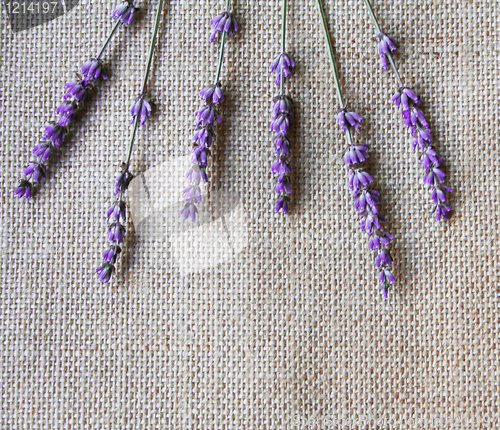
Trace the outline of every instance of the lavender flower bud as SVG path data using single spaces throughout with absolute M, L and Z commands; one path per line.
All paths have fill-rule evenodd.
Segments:
M 349 147 L 344 156 L 344 160 L 346 165 L 361 163 L 368 159 L 367 148 L 369 147 L 366 145 L 353 145 Z
M 124 226 L 120 224 L 120 222 L 119 221 L 115 221 L 111 226 L 108 231 L 108 241 L 112 243 L 122 243 L 124 238 L 125 230 Z
M 27 180 L 22 180 L 20 184 L 14 191 L 14 195 L 19 198 L 23 198 L 30 199 L 32 196 L 33 189 L 33 185 Z
M 197 209 L 195 205 L 191 200 L 190 202 L 186 202 L 183 208 L 180 212 L 183 217 L 184 221 L 185 220 L 189 217 L 191 217 L 192 221 L 195 222 L 196 218 Z
M 126 26 L 130 25 L 133 21 L 134 17 L 134 13 L 136 9 L 133 5 L 133 2 L 129 0 L 124 1 L 113 10 L 112 14 L 112 18 L 120 20 L 122 24 Z
M 289 129 L 290 121 L 288 114 L 280 113 L 271 123 L 270 130 L 280 136 L 283 136 L 287 134 Z
M 389 36 L 381 32 L 378 36 L 378 48 L 379 54 L 381 58 L 382 66 L 383 69 L 387 69 L 387 65 L 386 56 L 387 54 L 396 50 L 396 44 L 394 40 Z
M 393 259 L 392 258 L 387 250 L 388 249 L 379 249 L 377 254 L 375 258 L 375 264 L 378 269 L 383 264 L 385 264 L 390 267 L 392 264 Z
M 118 200 L 108 209 L 107 213 L 107 217 L 110 218 L 110 217 L 114 219 L 115 221 L 119 221 L 120 218 L 125 221 L 126 219 L 126 205 L 124 201 L 122 200 Z
M 211 20 L 209 24 L 213 26 L 212 33 L 209 39 L 211 44 L 213 42 L 219 33 L 225 32 L 230 36 L 238 30 L 237 23 L 235 19 L 228 10 L 218 15 Z
M 284 52 L 279 54 L 272 62 L 270 68 L 270 72 L 276 72 L 276 76 L 275 83 L 276 85 L 280 85 L 281 81 L 281 75 L 283 71 L 283 78 L 288 78 L 291 74 L 291 70 L 295 65 L 294 61 Z
M 273 113 L 273 119 L 275 119 L 281 114 L 286 114 L 291 115 L 291 114 L 293 110 L 293 104 L 290 98 L 285 95 L 281 95 L 274 98 L 272 107 Z
M 117 177 L 115 183 L 113 194 L 116 196 L 120 193 L 124 193 L 127 189 L 133 177 L 128 171 L 129 170 L 125 170 L 120 173 Z
M 283 197 L 279 197 L 275 205 L 275 213 L 278 213 L 281 209 L 285 215 L 286 214 L 288 213 L 288 202 L 289 200 L 287 196 L 281 196 Z
M 280 158 L 276 159 L 272 165 L 271 171 L 275 174 L 281 175 L 285 175 L 291 173 L 291 167 L 289 161 L 285 160 L 286 159 L 280 157 Z
M 129 124 L 134 124 L 137 116 L 139 116 L 139 120 L 141 125 L 145 124 L 147 117 L 151 116 L 152 109 L 150 103 L 143 97 L 145 96 L 140 96 L 132 105 L 130 111 L 131 119 Z
M 210 151 L 206 148 L 200 147 L 202 146 L 198 146 L 194 148 L 193 149 L 193 150 L 191 158 L 191 163 L 194 164 L 198 164 L 200 167 L 205 168 L 207 167 L 208 159 L 208 155 L 210 155 Z
M 200 184 L 201 177 L 200 168 L 197 164 L 193 164 L 190 169 L 186 172 L 186 177 L 189 181 L 190 182 L 196 185 Z
M 220 86 L 216 84 L 217 85 L 211 85 L 203 89 L 200 93 L 200 97 L 208 104 L 212 103 L 213 105 L 224 102 L 223 101 L 223 95 Z
M 214 120 L 215 120 L 219 123 L 221 122 L 221 118 L 217 112 L 212 104 L 208 104 L 194 113 L 197 118 L 197 122 L 196 127 L 208 127 L 211 129 L 213 128 Z
M 282 174 L 280 175 L 279 175 L 276 181 L 276 185 L 275 188 L 276 194 L 282 194 L 280 193 L 290 194 L 291 192 L 291 186 L 288 177 Z
M 290 152 L 290 144 L 287 138 L 283 136 L 278 136 L 275 140 L 275 154 L 278 155 L 288 155 Z
M 393 236 L 388 233 L 384 232 L 377 230 L 379 231 L 376 231 L 370 236 L 369 243 L 370 250 L 379 250 L 383 244 L 383 246 L 388 246 L 390 242 L 393 238 Z
M 58 123 L 59 126 L 64 127 L 76 120 L 76 114 L 78 106 L 77 106 L 76 102 L 66 102 L 58 107 L 56 110 L 56 114 L 60 116 Z
M 380 203 L 378 197 L 379 193 L 375 190 L 371 188 L 365 188 L 357 194 L 354 200 L 354 209 L 358 211 L 363 212 L 368 209 L 374 214 L 378 213 L 377 205 Z
M 361 231 L 365 231 L 370 236 L 375 230 L 380 230 L 381 226 L 380 222 L 385 222 L 385 218 L 379 214 L 374 214 L 367 211 L 361 215 L 360 224 Z
M 201 128 L 196 130 L 193 137 L 193 142 L 204 148 L 209 148 L 211 145 L 213 141 L 213 137 L 214 133 L 213 132 L 210 128 L 206 127 L 205 128 Z
M 103 262 L 109 264 L 114 265 L 116 262 L 118 254 L 121 253 L 121 248 L 117 246 L 113 245 L 104 251 L 103 256 Z
M 182 193 L 187 203 L 188 202 L 193 202 L 198 204 L 201 203 L 201 193 L 200 189 L 198 185 L 190 185 L 182 191 Z
M 373 182 L 372 178 L 367 172 L 360 169 L 351 169 L 349 172 L 349 187 L 353 192 L 354 197 L 358 192 L 361 185 L 366 186 Z
M 82 103 L 86 101 L 89 91 L 88 82 L 84 80 L 77 81 L 71 81 L 66 83 L 65 86 L 67 90 L 63 97 L 64 100 L 73 100 Z
M 34 183 L 38 182 L 46 178 L 45 168 L 43 164 L 36 162 L 30 162 L 27 166 L 24 171 L 24 176 L 27 178 L 31 177 L 31 178 Z
M 43 161 L 47 160 L 51 153 L 54 149 L 54 145 L 50 142 L 41 142 L 41 143 L 37 145 L 32 149 L 32 153 L 37 157 L 38 157 Z
M 347 123 L 356 130 L 361 126 L 362 117 L 358 114 L 352 111 L 348 111 L 344 108 L 339 111 L 336 116 L 338 125 L 340 126 L 343 131 L 347 131 Z
M 402 105 L 404 111 L 409 109 L 409 105 L 410 99 L 417 107 L 421 101 L 419 97 L 411 90 L 405 87 L 402 87 L 396 92 L 392 99 L 398 109 Z
M 64 140 L 66 129 L 57 124 L 49 124 L 44 127 L 45 129 L 41 139 L 49 140 L 53 143 L 55 147 L 59 147 Z
M 115 270 L 115 267 L 111 264 L 105 263 L 96 269 L 96 272 L 100 281 L 104 283 L 108 283 L 110 280 Z
M 84 81 L 87 83 L 91 81 L 95 81 L 101 78 L 106 81 L 107 75 L 105 71 L 101 61 L 98 59 L 89 60 L 82 65 L 81 72 L 84 77 Z

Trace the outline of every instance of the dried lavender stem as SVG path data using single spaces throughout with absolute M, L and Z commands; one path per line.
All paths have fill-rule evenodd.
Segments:
M 96 58 L 98 60 L 100 60 L 101 56 L 102 56 L 115 33 L 119 26 L 120 26 L 121 22 L 120 20 L 116 20 L 115 24 L 112 29 L 102 47 L 99 53 Z
M 396 76 L 398 81 L 399 87 L 403 87 L 404 86 L 402 80 L 394 62 L 392 55 L 389 51 L 386 55 L 387 60 L 388 59 L 391 66 Z
M 146 68 L 143 81 L 141 88 L 140 95 L 143 96 L 145 92 L 148 81 L 155 47 L 156 43 L 160 20 L 163 7 L 164 0 L 159 0 L 151 41 L 148 57 Z M 136 134 L 138 128 L 140 116 L 138 114 L 135 118 L 130 140 L 126 164 L 126 171 L 129 168 Z
M 287 0 L 283 0 L 282 5 L 282 20 L 281 43 L 281 49 L 282 53 L 285 53 L 285 48 L 286 48 L 285 44 L 286 36 L 286 18 L 288 2 Z M 280 74 L 280 94 L 284 96 L 284 71 L 285 70 L 281 69 Z
M 339 73 L 335 59 L 333 47 L 330 35 L 328 31 L 328 27 L 325 13 L 322 4 L 321 0 L 316 0 L 317 7 L 319 12 L 322 19 L 322 27 L 325 38 L 327 44 L 328 52 L 330 60 L 333 73 L 337 97 L 342 109 L 345 107 L 345 104 L 341 89 Z
M 349 146 L 344 156 L 345 163 L 349 168 L 349 185 L 354 201 L 354 209 L 360 213 L 360 228 L 367 233 L 369 240 L 369 247 L 374 253 L 374 262 L 379 272 L 380 286 L 385 297 L 387 297 L 389 284 L 395 283 L 395 279 L 390 270 L 393 260 L 386 248 L 393 238 L 390 234 L 382 230 L 381 224 L 385 219 L 379 212 L 377 206 L 379 202 L 379 194 L 373 187 L 373 179 L 365 169 L 364 163 L 368 158 L 367 145 L 355 144 L 352 131 L 360 128 L 361 116 L 354 112 L 347 110 L 345 104 L 341 89 L 340 80 L 326 18 L 321 0 L 316 0 L 318 10 L 322 20 L 322 26 L 331 63 L 340 109 L 337 113 L 337 122 L 346 135 Z
M 218 63 L 214 83 L 215 86 L 219 81 L 223 63 L 225 44 L 227 35 L 225 31 L 224 33 L 223 31 L 221 39 L 221 44 Z

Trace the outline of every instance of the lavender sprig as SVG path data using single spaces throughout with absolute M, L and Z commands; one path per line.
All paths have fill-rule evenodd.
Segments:
M 111 224 L 108 230 L 107 239 L 110 245 L 103 254 L 103 264 L 96 269 L 97 276 L 100 281 L 105 283 L 109 282 L 115 270 L 115 266 L 117 258 L 121 251 L 120 245 L 123 243 L 125 235 L 125 228 L 123 224 L 126 220 L 126 204 L 124 200 L 124 196 L 133 177 L 129 170 L 131 161 L 132 152 L 136 135 L 139 125 L 144 125 L 147 119 L 151 114 L 151 106 L 145 96 L 147 86 L 159 27 L 164 0 L 159 0 L 156 15 L 145 72 L 139 96 L 133 103 L 130 110 L 132 128 L 126 160 L 122 165 L 121 171 L 116 178 L 113 191 L 114 201 L 107 211 L 107 217 Z M 124 11 L 121 15 L 126 22 L 130 17 Z
M 221 123 L 221 118 L 215 106 L 223 102 L 223 95 L 219 79 L 223 63 L 225 44 L 227 37 L 237 31 L 237 23 L 231 12 L 231 0 L 227 0 L 226 6 L 226 10 L 212 19 L 210 23 L 213 27 L 209 40 L 213 42 L 220 33 L 221 35 L 221 41 L 218 65 L 215 76 L 214 83 L 204 88 L 199 94 L 205 103 L 204 106 L 195 112 L 196 122 L 196 129 L 193 136 L 193 148 L 191 158 L 191 166 L 185 175 L 189 182 L 189 186 L 182 191 L 185 203 L 180 213 L 184 219 L 190 218 L 194 223 L 196 219 L 197 209 L 196 205 L 202 202 L 200 186 L 201 181 L 208 182 L 208 177 L 206 170 L 210 153 L 210 148 L 213 142 L 215 136 L 214 127 L 215 122 Z
M 369 14 L 378 34 L 378 49 L 382 64 L 382 68 L 386 69 L 388 61 L 397 78 L 399 88 L 392 99 L 397 108 L 402 107 L 403 122 L 413 137 L 413 149 L 419 148 L 420 152 L 419 159 L 424 169 L 423 182 L 428 187 L 430 196 L 434 206 L 433 211 L 438 222 L 442 219 L 447 220 L 450 208 L 446 203 L 446 192 L 452 192 L 451 188 L 444 185 L 445 175 L 440 167 L 445 158 L 438 156 L 432 144 L 431 130 L 422 111 L 418 107 L 422 100 L 410 89 L 404 86 L 391 54 L 396 50 L 396 42 L 389 36 L 382 32 L 369 0 L 364 0 Z
M 272 121 L 270 127 L 272 132 L 276 133 L 274 149 L 275 154 L 278 158 L 273 163 L 271 169 L 272 173 L 277 174 L 275 187 L 275 191 L 278 196 L 274 209 L 277 214 L 281 209 L 285 214 L 288 213 L 289 201 L 289 196 L 291 192 L 291 184 L 288 176 L 291 172 L 291 166 L 287 158 L 290 152 L 290 143 L 287 136 L 292 118 L 292 113 L 293 107 L 292 100 L 284 94 L 284 87 L 285 79 L 290 76 L 292 68 L 295 64 L 285 51 L 286 31 L 286 19 L 288 0 L 282 0 L 282 7 L 281 46 L 281 51 L 273 61 L 270 67 L 270 72 L 276 72 L 275 84 L 280 87 L 279 95 L 274 98 L 272 108 Z
M 373 187 L 373 180 L 371 176 L 366 170 L 364 163 L 368 158 L 367 145 L 356 145 L 353 139 L 354 131 L 358 129 L 362 120 L 361 116 L 347 109 L 341 89 L 338 70 L 335 60 L 333 48 L 324 11 L 321 0 L 316 0 L 319 13 L 321 18 L 322 26 L 333 73 L 337 97 L 340 107 L 336 117 L 338 125 L 346 132 L 348 147 L 344 157 L 345 164 L 349 167 L 349 185 L 354 201 L 354 209 L 359 212 L 361 230 L 366 232 L 370 249 L 374 255 L 374 262 L 379 272 L 380 288 L 387 299 L 389 285 L 395 283 L 395 279 L 390 270 L 393 261 L 387 248 L 393 236 L 383 231 L 381 223 L 385 222 L 385 218 L 378 211 L 379 193 Z
M 32 150 L 35 160 L 30 161 L 24 171 L 24 178 L 14 192 L 15 196 L 28 199 L 32 197 L 36 188 L 46 179 L 46 162 L 59 146 L 63 144 L 68 133 L 68 128 L 83 111 L 89 95 L 95 89 L 99 79 L 106 80 L 107 76 L 103 66 L 101 58 L 120 24 L 127 26 L 132 22 L 136 8 L 133 5 L 132 1 L 124 1 L 112 11 L 112 16 L 116 21 L 97 56 L 84 63 L 81 68 L 81 75 L 77 75 L 77 79 L 65 83 L 66 92 L 63 96 L 64 103 L 55 110 L 60 119 L 46 125 L 40 141 Z

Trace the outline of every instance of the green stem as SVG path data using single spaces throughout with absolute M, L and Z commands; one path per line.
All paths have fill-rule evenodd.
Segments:
M 378 33 L 381 34 L 382 32 L 380 28 L 379 24 L 369 0 L 364 0 L 364 2 L 367 8 L 368 13 Z M 403 87 L 403 83 L 400 76 L 393 59 L 392 55 L 389 51 L 386 55 L 386 57 L 390 63 L 391 67 L 395 74 L 397 78 L 400 87 Z
M 223 61 L 225 44 L 227 35 L 226 31 L 222 33 L 220 52 L 219 55 L 218 66 L 216 72 L 214 84 L 215 86 L 219 81 L 220 75 L 222 67 Z
M 120 24 L 120 20 L 116 20 L 116 22 L 108 36 L 101 49 L 99 53 L 96 58 L 98 60 L 100 59 L 107 47 L 113 36 Z
M 322 4 L 321 0 L 316 0 L 317 7 L 322 21 L 322 27 L 326 42 L 329 56 L 333 73 L 337 97 L 338 101 L 342 108 L 346 107 L 345 106 L 344 100 L 341 89 L 340 82 L 339 74 L 335 59 L 333 47 L 328 29 L 326 17 Z
M 378 32 L 379 33 L 381 33 L 381 30 L 378 22 L 375 15 L 372 7 L 369 1 L 370 0 L 364 0 L 366 6 L 369 14 L 372 20 L 372 21 Z
M 146 68 L 140 94 L 141 96 L 145 96 L 144 95 L 149 77 L 157 36 L 164 0 L 159 0 L 158 5 L 155 22 L 153 30 Z M 135 119 L 131 135 L 128 151 L 125 171 L 129 169 L 133 147 L 135 138 L 139 123 L 140 114 L 138 114 Z
M 286 19 L 288 2 L 287 0 L 283 0 L 282 3 L 282 17 L 281 40 L 281 51 L 283 55 L 285 52 L 286 44 L 285 46 L 286 36 Z M 280 75 L 280 92 L 282 96 L 284 93 L 284 77 L 283 68 L 281 68 Z

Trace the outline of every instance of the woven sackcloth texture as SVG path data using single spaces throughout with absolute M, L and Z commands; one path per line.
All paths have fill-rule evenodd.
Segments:
M 361 0 L 324 0 L 347 102 L 365 118 L 358 140 L 370 145 L 370 170 L 381 193 L 381 210 L 395 239 L 391 247 L 397 284 L 384 300 L 366 240 L 353 211 L 342 154 L 347 143 L 333 116 L 338 108 L 325 45 L 314 0 L 289 1 L 287 50 L 297 65 L 285 88 L 296 106 L 291 135 L 292 199 L 290 215 L 274 214 L 273 137 L 269 130 L 271 100 L 278 92 L 267 67 L 280 48 L 280 1 L 233 0 L 239 31 L 229 39 L 221 79 L 225 99 L 210 162 L 207 198 L 229 194 L 233 211 L 222 221 L 207 218 L 201 225 L 179 223 L 159 231 L 161 211 L 149 211 L 143 228 L 128 217 L 126 243 L 111 284 L 99 284 L 95 272 L 106 244 L 106 211 L 129 138 L 129 107 L 140 89 L 157 2 L 142 1 L 135 24 L 119 30 L 103 57 L 110 77 L 102 83 L 49 169 L 47 181 L 33 201 L 17 200 L 13 195 L 32 148 L 60 102 L 64 85 L 99 48 L 112 25 L 110 13 L 116 2 L 81 0 L 77 7 L 51 22 L 14 34 L 3 11 L 1 23 L 0 116 L 0 313 L 1 429 L 492 429 L 500 427 L 500 290 L 499 265 L 500 121 L 499 6 L 495 0 L 373 0 L 373 6 L 383 28 L 400 42 L 395 59 L 405 83 L 419 94 L 451 187 L 451 220 L 438 224 L 429 213 L 429 199 L 422 183 L 422 171 L 401 117 L 390 100 L 398 85 L 393 74 L 380 68 L 373 27 Z M 219 44 L 209 44 L 209 19 L 224 9 L 225 1 L 166 1 L 148 94 L 155 112 L 139 131 L 131 167 L 138 180 L 148 181 L 148 205 L 167 197 L 170 213 L 177 214 L 183 199 L 178 188 L 159 192 L 165 177 L 182 174 L 176 162 L 189 154 L 199 90 L 213 81 Z M 219 226 L 234 240 L 232 246 L 212 253 Z M 206 253 L 213 259 L 199 262 L 190 256 Z

